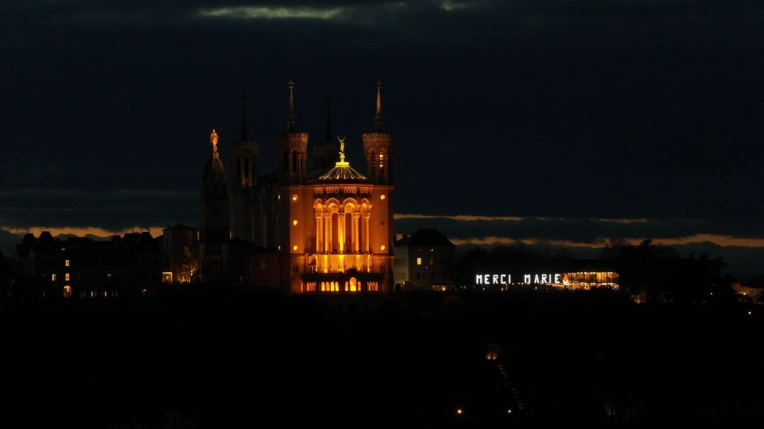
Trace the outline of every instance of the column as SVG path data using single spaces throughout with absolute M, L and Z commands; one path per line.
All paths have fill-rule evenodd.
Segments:
M 368 213 L 364 213 L 364 222 L 363 226 L 364 232 L 363 230 L 364 236 L 364 252 L 366 253 L 370 252 L 370 235 L 369 228 L 370 214 Z
M 331 252 L 331 213 L 324 213 L 324 225 L 325 223 L 324 234 L 325 239 L 324 242 L 324 252 L 328 253 Z
M 321 213 L 317 212 L 315 215 L 316 229 L 316 253 L 320 253 L 323 248 L 323 239 L 322 235 L 323 225 L 322 226 L 323 221 Z
M 345 247 L 346 225 L 345 224 L 345 213 L 341 211 L 338 215 L 338 229 L 339 251 L 340 253 L 344 253 Z
M 359 225 L 360 213 L 356 212 L 353 215 L 352 231 L 353 243 L 353 251 L 357 254 L 360 250 L 359 235 Z

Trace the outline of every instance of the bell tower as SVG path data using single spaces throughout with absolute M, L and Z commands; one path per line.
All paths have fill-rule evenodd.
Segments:
M 308 134 L 295 131 L 294 82 L 289 80 L 289 108 L 287 132 L 278 135 L 279 176 L 276 197 L 276 213 L 277 225 L 275 225 L 276 239 L 281 271 L 281 289 L 287 292 L 300 293 L 302 285 L 302 274 L 306 268 L 307 253 L 315 250 L 315 235 L 310 227 L 313 221 L 312 188 L 307 185 L 307 156 Z
M 367 176 L 374 184 L 393 184 L 394 139 L 393 134 L 382 132 L 381 93 L 381 81 L 377 81 L 377 88 L 375 126 L 375 133 L 363 133 L 362 137 L 367 166 Z
M 288 125 L 287 132 L 278 135 L 279 175 L 281 184 L 294 183 L 304 183 L 306 179 L 307 165 L 307 155 L 308 133 L 301 133 L 295 132 L 294 93 L 294 81 L 289 81 L 289 104 Z
M 242 118 L 240 139 L 230 143 L 231 168 L 233 176 L 231 182 L 232 217 L 232 238 L 237 238 L 255 242 L 253 221 L 254 217 L 253 191 L 257 181 L 259 149 L 259 143 L 248 139 L 246 115 L 246 97 L 242 94 Z
M 393 211 L 394 189 L 393 173 L 394 155 L 394 135 L 382 131 L 381 94 L 381 81 L 377 81 L 375 125 L 375 132 L 362 134 L 362 139 L 367 165 L 367 178 L 373 183 L 370 218 L 375 220 L 372 227 L 370 224 L 370 246 L 374 253 L 372 264 L 372 269 L 383 274 L 383 291 L 389 291 L 394 281 L 393 277 L 394 245 Z

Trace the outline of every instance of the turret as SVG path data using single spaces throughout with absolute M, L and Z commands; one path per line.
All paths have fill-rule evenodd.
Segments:
M 253 230 L 253 212 L 252 189 L 256 184 L 258 171 L 259 143 L 248 139 L 246 115 L 246 97 L 242 95 L 242 114 L 240 139 L 230 143 L 231 166 L 233 170 L 233 177 L 231 181 L 232 219 L 232 237 L 236 238 L 254 241 Z
M 367 176 L 374 184 L 393 184 L 394 138 L 392 134 L 382 132 L 381 91 L 381 81 L 377 81 L 377 88 L 376 106 L 375 123 L 375 132 L 371 133 L 366 133 L 362 135 L 363 145 L 367 163 Z
M 304 183 L 306 179 L 308 133 L 301 133 L 295 132 L 294 93 L 294 82 L 289 80 L 289 108 L 287 132 L 278 135 L 279 176 L 281 183 Z

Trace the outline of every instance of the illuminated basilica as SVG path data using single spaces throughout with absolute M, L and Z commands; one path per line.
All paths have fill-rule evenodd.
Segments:
M 294 82 L 289 81 L 288 129 L 277 137 L 278 169 L 262 175 L 258 170 L 260 143 L 248 139 L 243 105 L 241 139 L 230 144 L 231 170 L 227 176 L 217 150 L 217 134 L 213 131 L 211 138 L 213 153 L 204 170 L 201 200 L 200 245 L 202 275 L 208 282 L 230 282 L 231 257 L 237 244 L 248 243 L 254 248 L 271 250 L 274 261 L 268 261 L 268 252 L 261 252 L 258 260 L 250 260 L 250 272 L 279 266 L 272 288 L 295 294 L 303 293 L 332 294 L 389 292 L 392 281 L 394 232 L 393 227 L 393 197 L 394 135 L 382 131 L 381 84 L 377 82 L 375 124 L 374 131 L 361 136 L 365 158 L 365 175 L 352 168 L 345 155 L 345 137 L 332 138 L 328 99 L 326 135 L 323 141 L 313 143 L 313 166 L 308 165 L 308 133 L 298 131 L 295 120 Z

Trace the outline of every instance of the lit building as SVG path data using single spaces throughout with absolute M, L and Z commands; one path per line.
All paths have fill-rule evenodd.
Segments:
M 108 240 L 95 240 L 83 237 L 69 237 L 65 239 L 54 239 L 49 231 L 43 231 L 38 239 L 31 234 L 26 234 L 21 244 L 17 245 L 14 257 L 14 263 L 20 275 L 32 280 L 32 285 L 40 290 L 45 297 L 77 297 L 82 298 L 127 296 L 137 294 L 152 293 L 154 288 L 162 283 L 163 259 L 161 241 L 152 237 L 149 232 L 127 233 L 122 236 L 114 236 Z
M 475 286 L 478 290 L 497 291 L 512 290 L 518 288 L 537 290 L 557 289 L 562 290 L 588 290 L 596 288 L 605 288 L 616 290 L 620 288 L 620 278 L 619 274 L 608 261 L 587 259 L 572 259 L 561 261 L 552 261 L 539 265 L 538 261 L 526 266 L 492 267 L 486 271 L 472 273 L 471 286 Z
M 435 229 L 426 228 L 417 230 L 413 235 L 406 234 L 399 240 L 395 242 L 394 252 L 395 256 L 394 277 L 396 290 L 446 290 L 453 287 L 451 272 L 454 260 L 455 245 L 448 240 L 446 236 Z
M 264 285 L 270 277 L 266 273 L 256 274 L 258 267 L 268 270 L 279 269 L 277 284 L 269 287 L 289 293 L 343 294 L 348 293 L 383 293 L 389 291 L 392 283 L 393 251 L 394 136 L 382 131 L 381 98 L 381 84 L 377 83 L 375 131 L 360 136 L 365 156 L 366 174 L 358 173 L 345 158 L 345 137 L 332 138 L 327 95 L 327 132 L 324 140 L 314 144 L 314 160 L 312 168 L 308 166 L 308 133 L 297 131 L 294 100 L 294 83 L 289 81 L 287 131 L 277 136 L 278 169 L 261 176 L 258 171 L 259 143 L 248 140 L 245 117 L 242 118 L 241 138 L 230 145 L 233 176 L 231 184 L 230 227 L 227 223 L 229 206 L 224 167 L 217 154 L 217 134 L 212 134 L 213 154 L 205 169 L 202 186 L 202 222 L 200 230 L 203 281 L 214 282 L 231 279 L 227 231 L 233 238 L 253 242 L 258 249 L 275 249 L 278 261 L 268 262 L 263 252 L 252 252 L 261 261 L 250 260 L 250 281 L 261 279 Z

